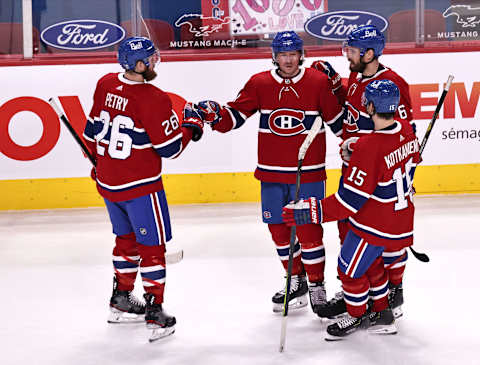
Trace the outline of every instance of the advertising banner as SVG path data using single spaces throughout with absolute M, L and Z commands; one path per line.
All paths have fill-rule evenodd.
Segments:
M 57 97 L 61 106 L 74 126 L 81 132 L 92 104 L 92 96 L 96 83 L 101 76 L 109 72 L 121 72 L 121 67 L 116 64 L 95 65 L 62 65 L 0 68 L 0 76 L 4 82 L 4 90 L 0 95 L 0 180 L 79 177 L 89 176 L 90 164 L 47 102 L 50 97 Z M 422 139 L 449 74 L 453 74 L 455 79 L 425 150 L 423 165 L 480 164 L 480 130 L 478 106 L 480 94 L 480 79 L 470 71 L 476 69 L 479 53 L 438 54 L 383 55 L 381 61 L 401 75 L 409 83 L 418 137 Z M 272 68 L 271 60 L 267 59 L 245 60 L 179 62 L 161 63 L 157 69 L 159 76 L 152 82 L 162 89 L 187 100 L 195 101 L 213 99 L 223 104 L 234 99 L 238 92 L 253 74 Z M 165 174 L 174 173 L 249 172 L 254 171 L 257 159 L 258 114 L 254 114 L 240 129 L 224 134 L 216 133 L 206 127 L 203 139 L 194 144 L 177 159 L 165 162 L 164 169 Z M 327 169 L 341 167 L 338 152 L 339 139 L 327 130 Z M 325 57 L 344 78 L 349 73 L 347 60 L 343 57 Z M 314 59 L 306 59 L 306 66 L 310 65 Z

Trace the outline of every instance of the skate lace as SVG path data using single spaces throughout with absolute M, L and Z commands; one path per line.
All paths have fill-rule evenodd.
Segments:
M 289 293 L 291 294 L 299 288 L 300 284 L 300 280 L 298 276 L 292 276 L 291 278 L 290 289 Z M 286 286 L 279 291 L 282 295 L 285 295 L 286 291 Z
M 340 328 L 346 328 L 354 324 L 357 320 L 357 318 L 347 315 L 338 322 L 337 323 Z
M 309 288 L 310 290 L 312 301 L 316 304 L 325 303 L 326 301 L 326 294 L 324 290 L 323 286 L 319 285 L 317 286 L 313 286 Z
M 395 286 L 390 288 L 390 292 L 388 297 L 388 301 L 390 306 L 393 306 L 395 299 L 395 298 L 397 294 L 398 287 Z
M 335 297 L 328 301 L 328 304 L 333 305 L 334 305 L 340 301 L 343 300 L 343 292 L 341 291 L 336 293 L 335 292 Z
M 139 299 L 131 292 L 130 292 L 128 296 L 128 299 L 131 304 L 137 306 L 141 307 L 145 307 L 145 303 Z

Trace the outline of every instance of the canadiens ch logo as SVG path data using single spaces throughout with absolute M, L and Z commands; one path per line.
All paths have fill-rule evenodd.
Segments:
M 270 114 L 268 121 L 269 129 L 275 134 L 281 136 L 291 136 L 299 134 L 306 130 L 303 122 L 305 115 L 303 111 L 291 109 L 277 109 Z
M 360 117 L 360 112 L 350 104 L 348 102 L 347 105 L 347 110 L 346 114 L 345 127 L 346 131 L 351 133 L 359 131 L 359 129 L 357 123 Z

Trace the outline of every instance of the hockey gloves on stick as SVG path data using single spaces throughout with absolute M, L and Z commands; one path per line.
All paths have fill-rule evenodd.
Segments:
M 330 63 L 326 61 L 318 60 L 319 61 L 315 61 L 312 65 L 312 68 L 314 68 L 322 72 L 327 75 L 328 79 L 331 81 L 332 85 L 332 90 L 335 91 L 341 87 L 341 78 L 340 76 L 335 70 Z
M 221 106 L 217 102 L 210 100 L 200 101 L 197 105 L 197 110 L 200 115 L 205 123 L 209 124 L 213 129 L 213 126 L 221 120 L 220 109 L 221 111 Z
M 355 143 L 358 141 L 359 137 L 351 137 L 343 141 L 340 145 L 340 154 L 343 161 L 348 162 L 350 161 L 351 155 L 353 151 Z
M 291 202 L 283 208 L 282 215 L 283 222 L 288 226 L 310 224 L 318 224 L 321 220 L 319 214 L 319 205 L 317 200 L 315 197 L 311 197 L 306 200 L 301 199 L 297 202 Z
M 192 139 L 194 142 L 199 141 L 203 134 L 204 123 L 201 116 L 191 102 L 185 104 L 183 112 L 183 118 L 182 127 L 187 127 L 192 129 Z

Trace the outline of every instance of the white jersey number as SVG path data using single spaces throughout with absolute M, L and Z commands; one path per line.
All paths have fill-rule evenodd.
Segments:
M 393 175 L 393 180 L 396 182 L 397 200 L 394 207 L 395 211 L 401 210 L 407 208 L 408 204 L 408 197 L 413 204 L 413 193 L 412 188 L 413 182 L 410 176 L 410 172 L 413 165 L 413 158 L 410 158 L 405 165 L 405 177 L 407 188 L 407 192 L 405 193 L 403 181 L 403 175 L 401 167 L 395 169 Z
M 105 147 L 99 144 L 100 140 L 108 143 L 108 153 L 111 158 L 120 159 L 124 160 L 130 156 L 132 147 L 132 138 L 124 130 L 133 130 L 134 126 L 134 121 L 129 117 L 118 115 L 114 117 L 110 124 L 110 114 L 106 111 L 100 111 L 100 119 L 103 123 L 103 127 L 100 133 L 96 135 L 97 145 L 97 154 L 104 156 L 105 154 Z M 110 129 L 111 131 L 109 140 L 104 139 Z
M 173 131 L 179 128 L 179 121 L 175 111 L 172 110 L 172 114 L 170 118 L 169 119 L 162 122 L 162 126 L 164 126 L 164 128 L 165 136 L 169 136 Z

